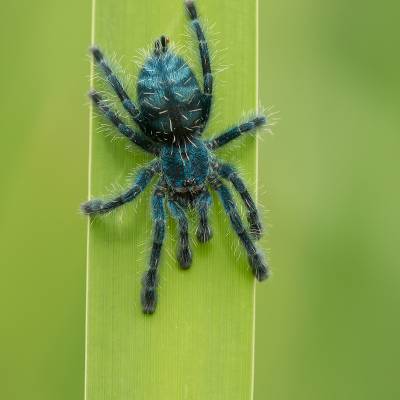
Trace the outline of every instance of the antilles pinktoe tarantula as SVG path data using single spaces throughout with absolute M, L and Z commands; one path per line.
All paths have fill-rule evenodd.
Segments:
M 134 200 L 149 184 L 155 175 L 159 177 L 152 198 L 152 210 L 154 226 L 153 242 L 148 269 L 144 274 L 141 300 L 144 313 L 154 313 L 157 301 L 158 266 L 165 234 L 166 219 L 165 212 L 166 205 L 179 227 L 179 245 L 177 257 L 181 268 L 189 268 L 192 262 L 192 253 L 189 245 L 188 224 L 185 209 L 191 207 L 197 210 L 199 221 L 196 238 L 203 243 L 213 237 L 207 216 L 211 201 L 209 189 L 216 191 L 236 233 L 248 255 L 250 265 L 254 275 L 260 282 L 268 277 L 268 266 L 252 240 L 260 238 L 262 229 L 256 206 L 243 181 L 232 166 L 219 160 L 215 154 L 216 150 L 244 134 L 252 131 L 266 123 L 266 116 L 259 115 L 248 121 L 232 128 L 210 140 L 203 140 L 202 135 L 210 115 L 213 97 L 213 79 L 208 46 L 193 0 L 186 0 L 185 5 L 191 25 L 197 36 L 203 75 L 203 91 L 192 70 L 183 58 L 174 53 L 168 46 L 169 39 L 163 35 L 156 41 L 152 55 L 146 60 L 139 74 L 137 86 L 138 107 L 132 102 L 120 81 L 111 69 L 99 48 L 93 47 L 91 51 L 96 63 L 141 132 L 137 132 L 122 121 L 97 91 L 92 90 L 89 95 L 95 105 L 121 133 L 141 149 L 153 155 L 155 159 L 139 171 L 132 187 L 114 199 L 108 200 L 92 199 L 81 206 L 86 215 L 104 214 Z M 247 210 L 250 235 L 244 226 L 230 191 L 223 180 L 229 180 L 241 197 Z

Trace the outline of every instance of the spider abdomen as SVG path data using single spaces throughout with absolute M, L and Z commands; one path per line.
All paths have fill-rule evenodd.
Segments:
M 193 133 L 202 127 L 202 110 L 203 96 L 200 90 L 198 82 L 192 70 L 184 60 L 171 51 L 167 51 L 166 53 L 149 57 L 140 72 L 137 89 L 140 106 L 143 115 L 149 125 L 152 137 L 161 142 L 172 142 L 178 138 Z
M 191 191 L 196 191 L 203 187 L 209 174 L 209 152 L 204 143 L 200 139 L 193 138 L 192 142 L 183 143 L 179 145 L 167 146 L 163 146 L 160 153 L 162 173 L 168 186 L 174 191 L 180 192 Z

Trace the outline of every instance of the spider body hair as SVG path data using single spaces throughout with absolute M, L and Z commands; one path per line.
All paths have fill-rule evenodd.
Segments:
M 257 208 L 244 182 L 233 166 L 218 159 L 215 151 L 243 135 L 249 133 L 266 124 L 266 117 L 261 114 L 231 128 L 210 140 L 204 140 L 201 136 L 209 121 L 213 100 L 213 76 L 207 41 L 193 0 L 185 0 L 186 11 L 197 38 L 203 76 L 201 87 L 194 73 L 185 60 L 169 48 L 169 38 L 163 35 L 155 41 L 153 51 L 144 62 L 138 76 L 137 89 L 138 106 L 132 101 L 120 80 L 112 70 L 100 49 L 96 46 L 91 49 L 95 61 L 140 132 L 127 125 L 97 91 L 92 89 L 89 94 L 94 104 L 119 132 L 137 146 L 155 157 L 153 161 L 137 171 L 133 184 L 128 190 L 109 200 L 93 199 L 81 205 L 82 212 L 88 215 L 105 214 L 133 200 L 143 192 L 157 174 L 159 178 L 152 196 L 153 241 L 147 270 L 143 277 L 141 298 L 143 313 L 150 314 L 154 312 L 157 304 L 158 272 L 166 230 L 166 210 L 177 221 L 179 236 L 177 258 L 182 269 L 191 267 L 193 257 L 190 245 L 189 228 L 186 212 L 188 208 L 194 209 L 198 215 L 197 240 L 201 243 L 207 242 L 212 236 L 208 213 L 212 203 L 210 189 L 216 192 L 235 232 L 247 254 L 253 274 L 260 281 L 268 277 L 268 264 L 254 243 L 262 235 L 262 228 Z M 248 230 L 243 223 L 231 192 L 222 180 L 229 181 L 240 196 L 247 211 Z
M 137 96 L 143 116 L 148 126 L 147 134 L 156 142 L 169 143 L 182 142 L 185 137 L 199 130 L 195 121 L 199 120 L 202 116 L 204 97 L 200 90 L 198 82 L 193 72 L 183 59 L 168 49 L 163 52 L 156 52 L 146 60 L 145 64 L 139 73 L 137 89 Z

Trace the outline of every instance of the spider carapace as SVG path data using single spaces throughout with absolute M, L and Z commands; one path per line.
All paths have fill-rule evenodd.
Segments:
M 125 192 L 115 198 L 106 200 L 92 199 L 82 205 L 83 213 L 90 215 L 107 213 L 135 199 L 157 175 L 158 179 L 152 197 L 152 211 L 154 226 L 152 247 L 148 268 L 143 277 L 141 300 L 144 313 L 154 313 L 157 302 L 158 269 L 165 233 L 167 208 L 179 226 L 179 241 L 177 255 L 180 266 L 185 269 L 192 264 L 186 209 L 192 206 L 197 212 L 199 221 L 196 233 L 198 241 L 203 243 L 212 238 L 212 232 L 208 218 L 208 212 L 211 205 L 210 189 L 216 191 L 235 231 L 247 253 L 253 274 L 260 281 L 268 277 L 268 268 L 265 260 L 253 242 L 261 237 L 262 227 L 256 206 L 244 183 L 233 166 L 218 159 L 215 151 L 244 134 L 266 124 L 266 116 L 259 115 L 226 131 L 210 140 L 205 140 L 201 137 L 210 116 L 213 99 L 213 77 L 208 46 L 193 0 L 185 0 L 185 7 L 192 27 L 197 37 L 203 76 L 202 88 L 188 64 L 169 47 L 169 38 L 163 35 L 155 42 L 153 51 L 140 70 L 137 85 L 138 108 L 131 100 L 122 84 L 110 67 L 99 48 L 95 47 L 91 49 L 94 59 L 124 107 L 140 131 L 135 130 L 123 122 L 96 90 L 91 90 L 89 95 L 96 106 L 120 132 L 140 148 L 156 157 L 148 165 L 140 169 L 131 187 Z M 248 229 L 244 226 L 230 191 L 223 181 L 229 181 L 240 195 L 247 210 Z

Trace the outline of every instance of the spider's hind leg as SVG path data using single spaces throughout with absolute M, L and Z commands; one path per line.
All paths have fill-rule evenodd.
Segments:
M 123 106 L 133 119 L 139 126 L 144 132 L 145 128 L 142 115 L 140 111 L 132 101 L 123 87 L 121 82 L 112 70 L 101 51 L 98 47 L 94 46 L 90 50 L 92 54 L 95 61 L 99 66 L 103 72 L 107 80 L 112 87 L 119 98 Z
M 230 219 L 232 226 L 243 245 L 248 255 L 250 265 L 252 269 L 254 276 L 260 281 L 264 280 L 268 278 L 268 267 L 265 261 L 248 234 L 243 224 L 229 189 L 222 183 L 222 181 L 213 175 L 211 183 L 213 188 L 217 191 L 225 210 Z
M 209 224 L 208 217 L 208 211 L 211 204 L 211 198 L 210 193 L 207 191 L 201 194 L 200 194 L 196 201 L 195 206 L 199 214 L 199 224 L 197 228 L 196 235 L 199 242 L 204 243 L 210 240 L 212 236 L 212 230 Z
M 173 218 L 178 222 L 179 226 L 179 235 L 180 237 L 177 258 L 182 269 L 187 269 L 191 266 L 192 260 L 192 253 L 189 244 L 188 219 L 182 207 L 173 200 L 169 200 L 168 205 L 171 212 Z
M 213 77 L 211 69 L 211 63 L 209 51 L 207 42 L 202 25 L 198 18 L 198 15 L 194 0 L 185 0 L 185 6 L 193 28 L 195 30 L 198 41 L 203 74 L 204 100 L 204 104 L 202 112 L 203 115 L 202 118 L 205 125 L 208 121 L 212 103 L 213 85 Z

